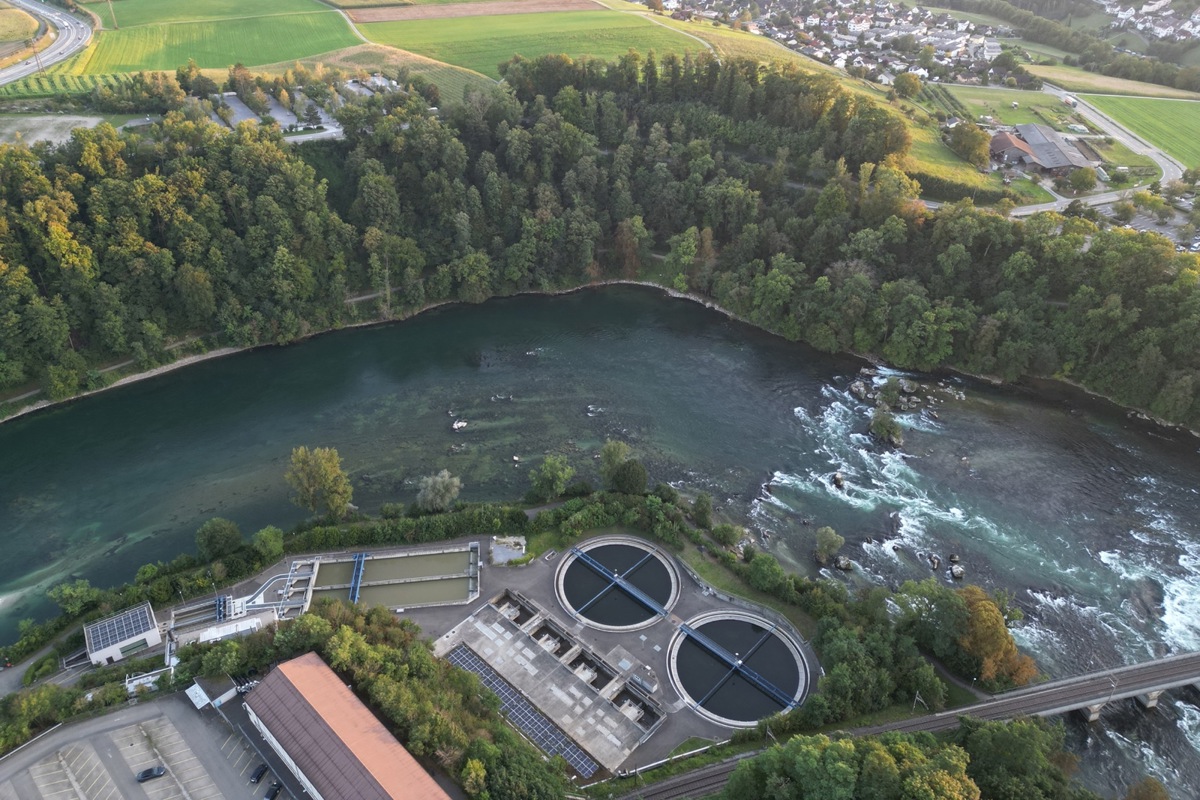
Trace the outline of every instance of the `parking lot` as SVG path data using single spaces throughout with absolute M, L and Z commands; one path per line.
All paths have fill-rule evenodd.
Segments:
M 243 736 L 212 711 L 197 712 L 178 694 L 95 719 L 64 726 L 0 760 L 0 800 L 214 800 L 261 800 L 276 776 L 269 771 L 257 785 L 249 783 L 253 773 L 263 760 Z M 144 769 L 162 765 L 166 774 L 140 784 L 134 776 Z M 278 800 L 293 800 L 285 788 Z

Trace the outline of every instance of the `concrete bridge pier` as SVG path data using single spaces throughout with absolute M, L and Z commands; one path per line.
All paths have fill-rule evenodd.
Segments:
M 1079 709 L 1079 711 L 1085 718 L 1089 722 L 1099 722 L 1102 710 L 1107 702 L 1100 702 Z
M 1163 690 L 1158 690 L 1154 691 L 1151 691 L 1144 694 L 1137 695 L 1137 700 L 1143 707 L 1143 708 L 1148 710 L 1156 708 L 1159 696 L 1161 695 Z

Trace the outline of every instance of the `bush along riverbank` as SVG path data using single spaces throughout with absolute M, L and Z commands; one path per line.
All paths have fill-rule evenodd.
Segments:
M 131 359 L 140 371 L 162 364 L 170 342 L 215 330 L 223 347 L 281 343 L 368 319 L 390 319 L 434 303 L 567 288 L 609 278 L 648 279 L 704 298 L 757 325 L 823 350 L 875 354 L 903 370 L 949 367 L 1011 381 L 1027 375 L 1066 379 L 1168 422 L 1200 427 L 1199 261 L 1161 236 L 1118 229 L 1084 216 L 1047 213 L 1016 221 L 961 201 L 928 213 L 904 165 L 910 141 L 893 109 L 846 91 L 828 76 L 704 56 L 655 60 L 628 56 L 612 64 L 517 59 L 505 68 L 505 84 L 431 116 L 419 95 L 393 94 L 339 111 L 346 140 L 288 148 L 278 130 L 265 126 L 228 131 L 179 111 L 140 134 L 119 134 L 108 126 L 81 132 L 57 148 L 9 147 L 0 154 L 5 239 L 0 267 L 0 391 L 38 385 L 52 401 L 103 385 L 102 366 Z

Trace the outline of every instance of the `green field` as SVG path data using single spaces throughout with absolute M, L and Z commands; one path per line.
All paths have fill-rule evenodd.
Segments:
M 113 0 L 112 6 L 118 25 L 114 25 L 107 1 L 88 3 L 88 9 L 101 18 L 105 28 L 118 27 L 122 29 L 146 25 L 230 19 L 328 11 L 328 7 L 313 0 L 257 0 L 252 5 L 238 0 Z
M 1075 121 L 1073 111 L 1053 96 L 1042 93 L 1007 89 L 946 85 L 947 89 L 969 110 L 972 120 L 978 122 L 981 116 L 991 116 L 997 124 L 1012 125 L 1032 123 L 1048 125 L 1059 130 L 1065 130 L 1065 126 Z M 1018 103 L 1018 108 L 1012 109 L 1012 102 Z
M 147 70 L 173 70 L 193 59 L 202 68 L 225 68 L 237 62 L 252 65 L 284 61 L 320 54 L 360 43 L 341 14 L 331 10 L 326 12 L 189 23 L 147 25 L 100 32 L 81 70 L 86 73 L 108 73 Z
M 608 11 L 583 11 L 509 15 L 490 17 L 465 17 L 374 23 L 359 26 L 368 39 L 497 77 L 499 64 L 518 54 L 531 58 L 554 53 L 565 53 L 572 57 L 590 56 L 605 59 L 614 59 L 632 48 L 643 54 L 652 49 L 658 54 L 700 49 L 702 44 L 634 15 Z
M 1200 102 L 1158 99 L 1119 97 L 1103 95 L 1088 95 L 1085 99 L 1118 122 L 1189 167 L 1200 165 L 1200 137 L 1196 135 L 1200 128 Z

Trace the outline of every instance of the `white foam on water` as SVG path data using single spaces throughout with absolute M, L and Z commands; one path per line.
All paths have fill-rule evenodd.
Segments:
M 1155 751 L 1151 743 L 1132 739 L 1114 730 L 1108 730 L 1107 735 L 1110 742 L 1116 745 L 1117 749 L 1133 763 L 1138 765 L 1146 774 L 1155 777 L 1168 787 L 1172 786 L 1179 777 L 1179 770 L 1166 757 Z
M 1177 726 L 1195 750 L 1200 751 L 1200 708 L 1183 702 L 1178 702 L 1175 706 L 1179 714 L 1177 721 Z

